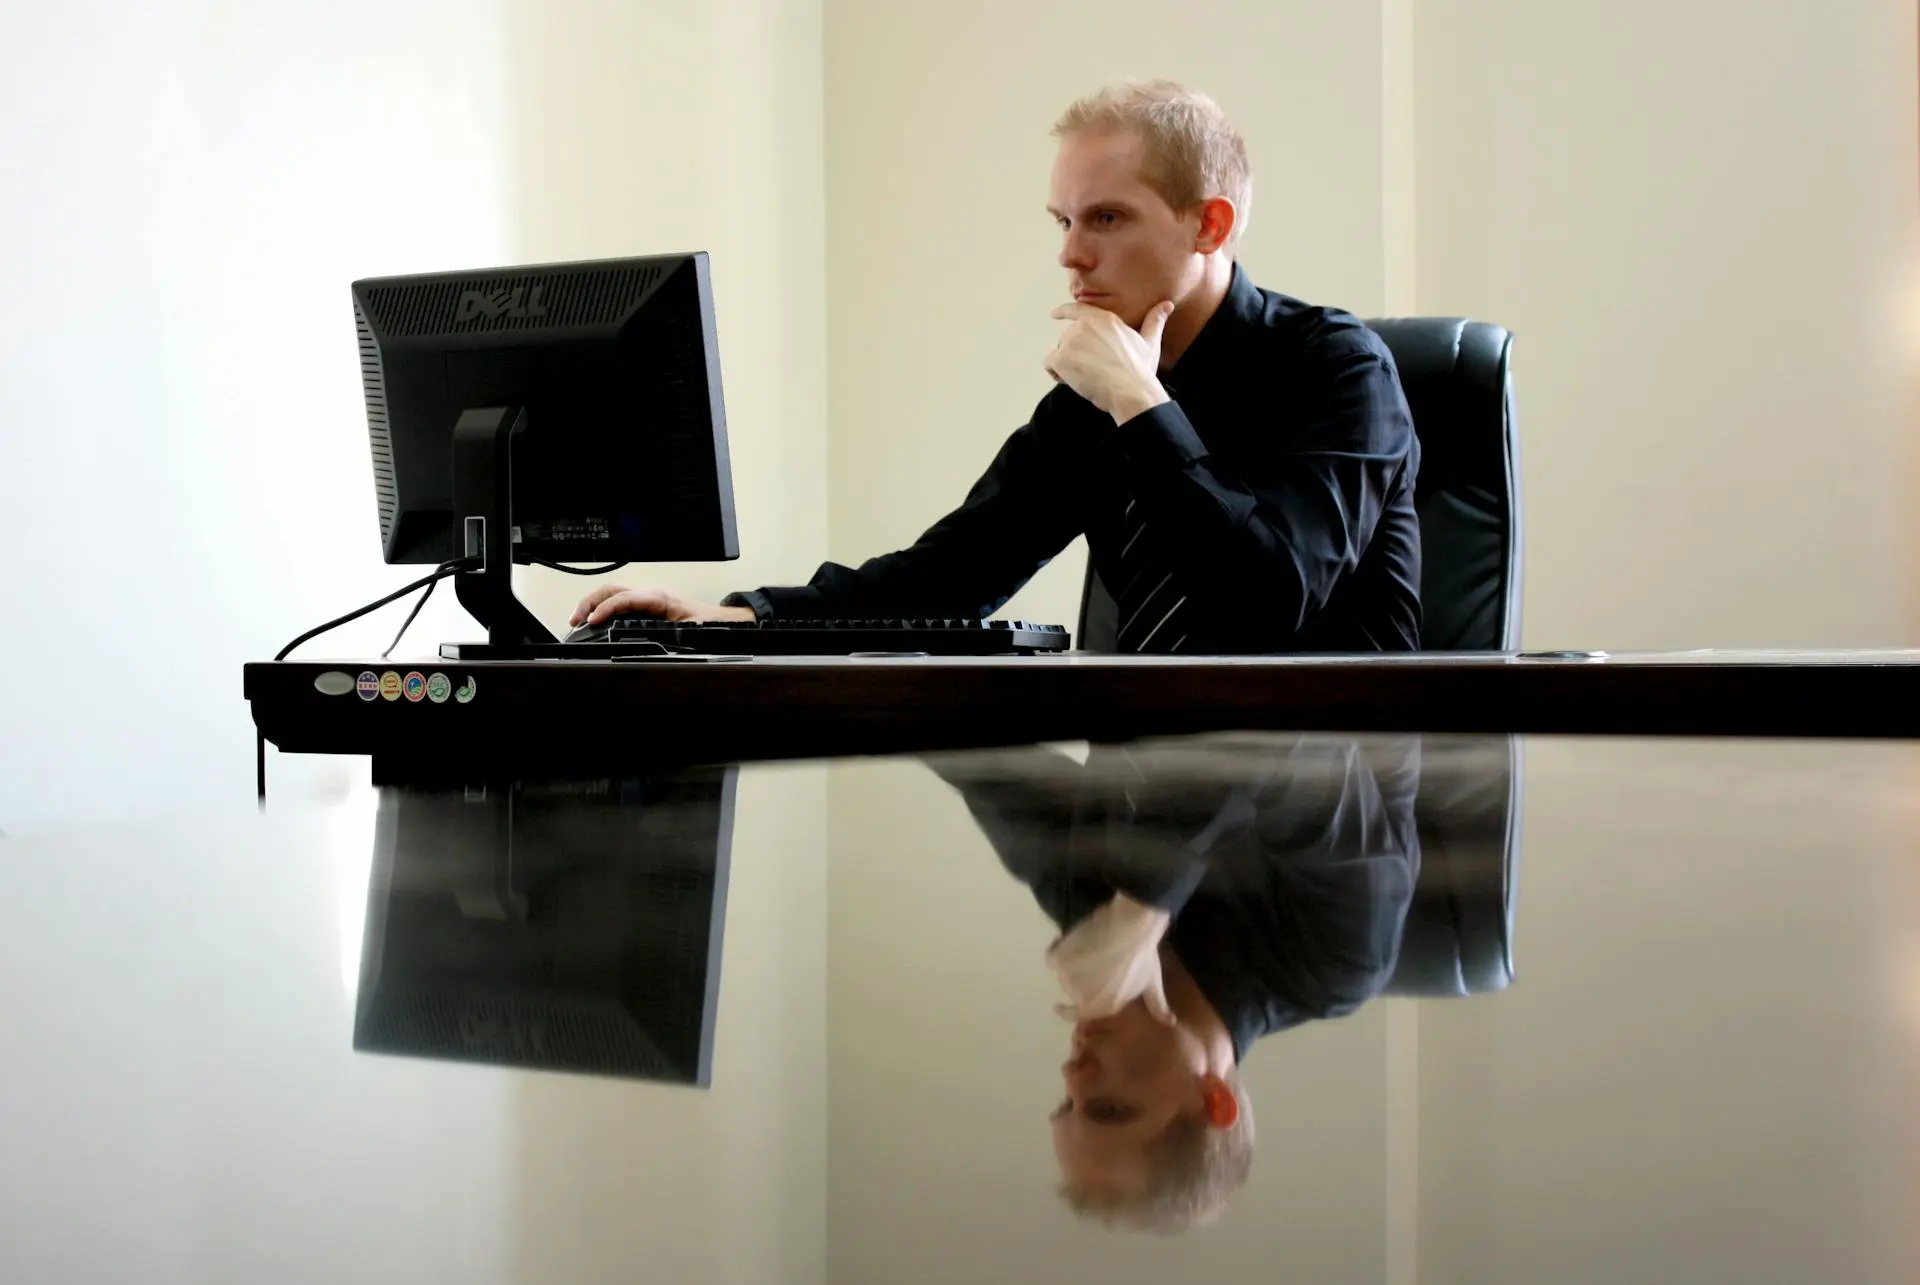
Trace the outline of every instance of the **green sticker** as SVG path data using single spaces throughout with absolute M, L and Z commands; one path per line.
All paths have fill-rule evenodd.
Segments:
M 444 673 L 436 672 L 428 677 L 426 685 L 426 695 L 429 700 L 437 704 L 446 702 L 452 693 L 452 685 L 450 680 Z
M 461 704 L 469 703 L 474 699 L 477 692 L 477 681 L 473 676 L 468 676 L 463 684 L 454 694 L 455 700 Z

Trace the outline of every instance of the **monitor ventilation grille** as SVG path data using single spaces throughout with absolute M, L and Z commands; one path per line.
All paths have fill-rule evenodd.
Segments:
M 656 287 L 664 270 L 659 265 L 621 269 L 529 275 L 511 275 L 368 289 L 365 298 L 383 336 L 404 337 L 513 331 L 534 328 L 611 325 L 620 322 Z
M 495 995 L 382 983 L 357 1023 L 355 1046 L 394 1053 L 599 1074 L 622 1075 L 691 1082 L 691 1068 L 677 1067 L 650 1039 L 629 1014 L 610 998 L 560 998 L 535 994 Z
M 355 314 L 374 473 L 378 514 L 383 545 L 390 538 L 397 507 L 397 490 L 389 419 L 384 382 L 384 374 L 378 344 L 365 314 L 356 303 Z

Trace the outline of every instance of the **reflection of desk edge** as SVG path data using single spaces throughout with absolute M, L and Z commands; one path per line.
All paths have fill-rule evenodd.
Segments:
M 1607 660 L 1498 657 L 1296 658 L 1039 657 L 950 660 L 766 660 L 727 666 L 652 666 L 569 662 L 468 664 L 415 662 L 400 673 L 423 675 L 410 690 L 471 695 L 468 701 L 340 693 L 340 675 L 385 674 L 390 664 L 350 661 L 247 664 L 244 690 L 262 734 L 284 752 L 391 755 L 417 765 L 638 764 L 901 753 L 927 749 L 1241 730 L 1382 731 L 1829 737 L 1920 737 L 1920 652 L 1621 656 Z

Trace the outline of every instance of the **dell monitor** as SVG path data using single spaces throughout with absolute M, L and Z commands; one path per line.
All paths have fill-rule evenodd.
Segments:
M 389 564 L 465 562 L 454 577 L 460 602 L 488 631 L 488 645 L 442 649 L 454 659 L 514 658 L 557 654 L 560 643 L 513 595 L 512 564 L 734 560 L 738 549 L 708 258 L 698 253 L 367 279 L 352 284 L 384 557 Z

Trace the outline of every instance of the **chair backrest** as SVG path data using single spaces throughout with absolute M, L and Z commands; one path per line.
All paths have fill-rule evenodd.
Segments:
M 1503 327 L 1462 318 L 1373 319 L 1367 323 L 1392 350 L 1423 455 L 1415 492 L 1422 542 L 1422 649 L 1432 651 L 1516 650 L 1520 644 L 1521 572 L 1520 562 L 1521 512 L 1517 429 L 1510 361 L 1512 335 Z M 1112 651 L 1117 631 L 1113 601 L 1088 563 L 1075 639 L 1082 651 Z
M 1513 335 L 1501 326 L 1458 318 L 1374 319 L 1366 322 L 1392 350 L 1422 451 L 1416 493 L 1422 548 L 1422 649 L 1430 651 L 1516 650 L 1520 644 L 1521 568 L 1520 561 L 1521 511 L 1517 428 L 1510 361 Z

